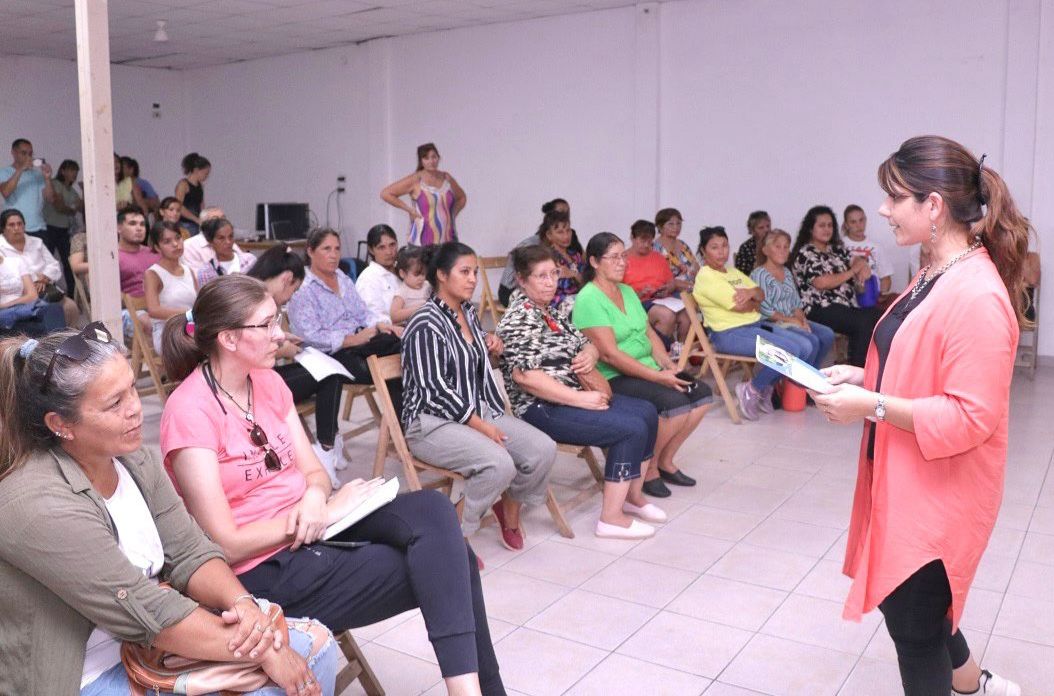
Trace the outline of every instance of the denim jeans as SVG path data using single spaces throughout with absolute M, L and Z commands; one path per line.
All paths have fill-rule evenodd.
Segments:
M 331 637 L 327 644 L 307 661 L 316 680 L 322 689 L 323 696 L 334 696 L 338 657 L 338 649 L 335 641 Z M 123 664 L 118 664 L 108 670 L 80 690 L 80 696 L 128 696 L 130 690 L 128 678 Z M 312 647 L 312 639 L 310 634 L 297 628 L 295 620 L 289 619 L 289 646 L 306 659 Z M 286 691 L 272 684 L 246 694 L 246 696 L 285 696 Z
M 715 331 L 710 334 L 710 341 L 717 352 L 754 357 L 756 350 L 756 337 L 760 335 L 764 339 L 780 347 L 804 361 L 809 356 L 809 350 L 801 339 L 800 335 L 766 322 L 757 322 L 723 331 Z M 763 366 L 754 376 L 751 382 L 756 389 L 761 390 L 773 385 L 781 376 L 779 372 Z
M 808 321 L 811 331 L 796 327 L 781 327 L 788 337 L 798 340 L 806 352 L 800 357 L 814 367 L 819 368 L 824 358 L 833 346 L 835 338 L 834 331 L 825 325 L 810 321 Z
M 523 414 L 522 419 L 558 442 L 577 445 L 590 445 L 609 449 L 606 459 L 604 481 L 619 482 L 640 478 L 642 462 L 652 457 L 657 432 L 658 416 L 655 407 L 648 401 L 614 393 L 607 410 L 591 410 L 536 400 Z

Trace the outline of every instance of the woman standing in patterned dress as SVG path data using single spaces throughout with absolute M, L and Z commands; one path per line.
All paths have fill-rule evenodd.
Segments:
M 434 143 L 427 143 L 417 148 L 417 169 L 411 174 L 387 186 L 380 195 L 385 202 L 407 213 L 411 222 L 408 244 L 424 246 L 458 240 L 454 221 L 466 204 L 467 198 L 464 191 L 450 174 L 438 169 L 440 156 Z M 410 198 L 410 204 L 406 204 L 401 198 L 407 194 Z

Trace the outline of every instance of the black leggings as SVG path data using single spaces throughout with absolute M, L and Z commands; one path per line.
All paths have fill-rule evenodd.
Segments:
M 827 326 L 836 332 L 848 336 L 848 359 L 850 364 L 860 367 L 864 367 L 868 349 L 875 326 L 881 316 L 881 310 L 876 307 L 870 308 L 855 308 L 837 304 L 833 304 L 827 307 L 818 307 L 808 311 L 807 319 Z
M 282 551 L 238 577 L 249 592 L 280 604 L 287 615 L 316 618 L 335 632 L 369 625 L 419 606 L 443 677 L 478 672 L 483 695 L 503 696 L 505 692 L 490 635 L 476 558 L 464 540 L 454 507 L 440 492 L 430 490 L 403 494 L 336 537 L 335 541 L 370 542 L 356 549 L 316 543 L 296 551 Z
M 946 696 L 952 692 L 952 671 L 964 665 L 970 659 L 970 650 L 961 631 L 951 632 L 947 613 L 952 601 L 951 592 L 943 561 L 935 560 L 922 567 L 889 595 L 878 607 L 885 617 L 887 628 L 897 650 L 898 660 L 905 696 Z
M 338 418 L 343 385 L 347 380 L 335 375 L 328 377 L 321 382 L 316 381 L 308 371 L 296 362 L 274 367 L 290 389 L 294 403 L 299 403 L 314 395 L 316 407 L 315 415 L 316 425 L 316 439 L 323 445 L 329 447 L 333 446 L 338 427 Z

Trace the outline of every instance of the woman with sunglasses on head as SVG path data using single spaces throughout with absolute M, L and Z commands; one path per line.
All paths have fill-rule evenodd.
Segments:
M 504 694 L 490 637 L 475 558 L 462 539 L 453 505 L 437 491 L 422 491 L 401 496 L 333 538 L 344 545 L 320 544 L 327 526 L 341 519 L 377 486 L 377 482 L 351 481 L 332 497 L 329 477 L 318 462 L 295 410 L 289 389 L 272 368 L 282 334 L 278 308 L 263 282 L 241 274 L 219 278 L 201 289 L 191 314 L 170 318 L 163 337 L 163 357 L 169 377 L 184 380 L 166 402 L 161 423 L 161 448 L 166 468 L 199 525 L 221 546 L 241 581 L 251 592 L 281 604 L 290 613 L 311 615 L 337 632 L 370 624 L 419 606 L 450 694 Z
M 907 139 L 878 169 L 878 181 L 886 196 L 880 210 L 899 246 L 922 244 L 931 260 L 879 321 L 868 348 L 865 367 L 838 365 L 824 371 L 836 388 L 812 398 L 832 423 L 864 422 L 858 461 L 858 476 L 843 571 L 853 580 L 842 616 L 858 622 L 863 613 L 879 608 L 895 647 L 905 696 L 946 696 L 950 694 L 1021 696 L 1021 687 L 978 666 L 960 629 L 965 603 L 1000 510 L 1006 472 L 1010 390 L 1020 326 L 1026 327 L 1024 268 L 1031 225 L 1018 209 L 1002 177 L 958 143 L 938 135 Z
M 0 625 L 0 694 L 79 693 L 83 696 L 116 696 L 130 693 L 129 679 L 120 658 L 121 641 L 143 644 L 192 660 L 256 663 L 278 685 L 251 692 L 260 695 L 314 696 L 333 693 L 337 655 L 331 635 L 318 623 L 291 620 L 288 641 L 270 626 L 266 605 L 258 605 L 228 567 L 221 552 L 192 521 L 150 449 L 142 447 L 142 412 L 129 363 L 103 324 L 96 321 L 80 332 L 62 330 L 39 340 L 14 337 L 0 342 L 0 525 L 0 610 L 5 618 Z

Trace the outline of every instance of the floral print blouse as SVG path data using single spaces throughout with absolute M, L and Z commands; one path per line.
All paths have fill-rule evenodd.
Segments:
M 568 317 L 565 305 L 540 307 L 531 302 L 522 291 L 516 291 L 512 296 L 509 307 L 495 330 L 505 347 L 500 359 L 500 365 L 513 412 L 517 416 L 521 416 L 538 398 L 523 390 L 512 378 L 513 369 L 527 371 L 539 369 L 562 384 L 579 390 L 581 386 L 571 366 L 571 361 L 589 342 Z
M 675 279 L 694 282 L 695 275 L 692 271 L 695 260 L 687 244 L 682 241 L 678 240 L 676 252 L 668 251 L 657 236 L 653 244 L 653 249 L 663 255 L 669 263 Z
M 824 275 L 844 273 L 850 269 L 851 260 L 850 251 L 843 246 L 829 246 L 826 251 L 821 251 L 809 242 L 799 250 L 792 269 L 797 281 L 804 311 L 808 313 L 814 309 L 827 307 L 837 304 L 853 308 L 857 307 L 853 284 L 850 280 L 832 289 L 821 290 L 812 285 L 812 280 Z
M 561 277 L 558 281 L 556 293 L 552 302 L 553 307 L 560 305 L 567 297 L 577 294 L 581 288 L 581 283 L 575 277 L 567 278 Z M 556 262 L 559 267 L 569 268 L 581 276 L 586 266 L 581 253 L 569 251 L 555 254 Z

